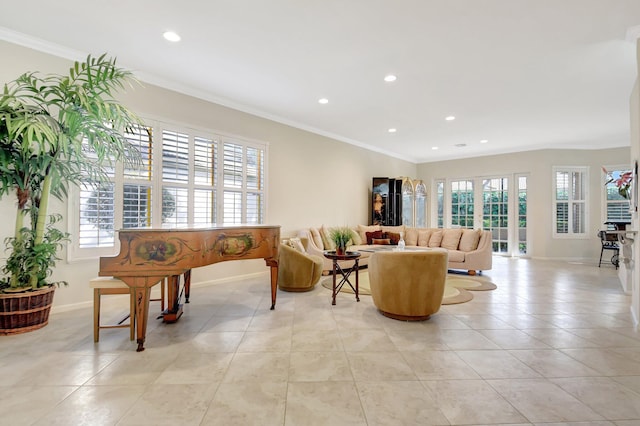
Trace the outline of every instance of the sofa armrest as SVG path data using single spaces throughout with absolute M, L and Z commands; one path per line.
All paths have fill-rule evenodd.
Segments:
M 469 269 L 481 270 L 488 270 L 492 269 L 492 256 L 493 252 L 492 241 L 492 235 L 491 231 L 483 230 L 479 241 L 478 246 L 475 250 L 465 253 L 465 264 L 469 264 Z
M 324 251 L 317 246 L 314 241 L 312 237 L 307 229 L 303 229 L 298 232 L 298 236 L 301 240 L 305 238 L 307 243 L 306 246 L 306 250 L 309 255 L 313 255 L 321 257 L 324 257 Z

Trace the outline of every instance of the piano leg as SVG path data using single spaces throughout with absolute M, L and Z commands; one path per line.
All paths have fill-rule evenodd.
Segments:
M 137 343 L 138 343 L 137 352 L 140 352 L 144 350 L 144 344 L 145 340 L 149 308 L 150 292 L 150 287 L 145 286 L 143 287 L 135 287 L 134 291 L 135 293 L 136 319 Z
M 172 275 L 168 277 L 167 290 L 167 297 L 168 307 L 163 313 L 163 322 L 168 323 L 172 323 L 177 321 L 183 313 L 182 306 L 179 302 L 179 287 L 180 275 Z
M 274 310 L 275 308 L 276 298 L 277 286 L 278 270 L 278 266 L 277 261 L 268 260 L 266 265 L 270 266 L 271 278 L 271 300 L 272 302 L 270 310 Z
M 184 285 L 185 299 L 185 303 L 189 303 L 190 293 L 191 274 L 191 270 L 189 268 L 184 274 Z

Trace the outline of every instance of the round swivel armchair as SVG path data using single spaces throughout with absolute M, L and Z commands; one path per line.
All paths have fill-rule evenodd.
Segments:
M 435 248 L 430 250 L 418 251 L 382 251 L 372 254 L 369 260 L 369 278 L 373 302 L 383 315 L 395 319 L 407 321 L 418 321 L 427 319 L 439 310 L 442 302 L 447 272 L 448 252 L 443 249 Z
M 323 264 L 323 259 L 314 255 L 309 255 L 305 252 L 291 247 L 282 243 L 279 248 L 278 282 L 278 286 L 280 290 L 292 292 L 303 292 L 312 290 L 321 277 Z

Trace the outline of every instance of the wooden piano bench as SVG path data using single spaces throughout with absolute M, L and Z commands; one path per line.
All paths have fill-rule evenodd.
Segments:
M 134 340 L 135 332 L 135 301 L 133 293 L 128 285 L 119 279 L 112 277 L 97 277 L 89 281 L 90 287 L 94 289 L 93 318 L 93 326 L 94 342 L 99 342 L 99 329 L 108 328 L 130 328 L 130 340 Z M 117 324 L 103 325 L 100 322 L 101 295 L 121 295 L 124 294 L 130 294 L 130 313 L 119 321 Z M 129 323 L 124 323 L 128 319 Z
M 135 332 L 135 297 L 129 286 L 119 279 L 112 277 L 97 277 L 89 281 L 90 287 L 94 289 L 94 342 L 99 342 L 99 330 L 102 328 L 130 328 L 130 340 L 134 340 Z M 117 324 L 107 325 L 101 325 L 100 318 L 101 295 L 121 295 L 123 294 L 130 294 L 130 313 L 119 321 Z M 161 312 L 165 307 L 165 279 L 160 284 L 160 298 L 150 299 L 150 301 L 161 301 Z M 129 323 L 124 323 L 128 319 Z

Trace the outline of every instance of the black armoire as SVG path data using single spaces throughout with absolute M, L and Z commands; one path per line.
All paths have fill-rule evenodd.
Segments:
M 396 226 L 402 224 L 402 178 L 374 177 L 372 181 L 372 212 L 371 223 L 374 225 Z

